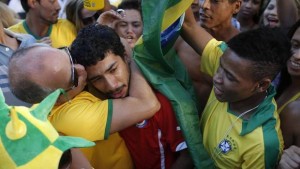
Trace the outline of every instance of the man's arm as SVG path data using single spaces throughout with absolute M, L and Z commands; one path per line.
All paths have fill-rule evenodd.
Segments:
M 288 31 L 293 24 L 297 21 L 299 17 L 298 15 L 298 11 L 295 0 L 277 0 L 277 9 L 280 22 L 280 26 L 286 31 Z
M 191 8 L 190 8 L 186 11 L 185 15 L 185 19 L 182 28 L 183 28 L 182 31 L 181 35 L 186 42 L 200 55 L 202 55 L 202 53 L 205 47 L 209 41 L 213 38 L 207 31 L 197 24 L 197 23 L 193 15 Z
M 151 88 L 139 71 L 134 62 L 131 62 L 131 74 L 130 81 L 129 96 L 125 98 L 119 99 L 113 99 L 113 110 L 111 126 L 110 133 L 114 133 L 141 121 L 149 118 L 153 116 L 160 108 L 160 104 L 157 99 Z
M 296 146 L 292 145 L 294 146 L 289 147 L 288 149 L 284 150 L 283 154 L 279 163 L 278 169 L 298 169 L 300 166 L 300 148 Z

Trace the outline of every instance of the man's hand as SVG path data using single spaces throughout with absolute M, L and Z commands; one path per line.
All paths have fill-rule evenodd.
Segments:
M 284 151 L 279 164 L 278 169 L 298 169 L 300 165 L 300 148 L 296 146 L 292 145 L 292 146 L 285 150 Z
M 124 10 L 119 12 L 118 11 L 110 10 L 111 11 L 106 11 L 104 12 L 98 17 L 97 22 L 100 24 L 108 26 L 114 29 L 115 29 L 115 27 L 118 21 L 120 21 L 125 15 Z

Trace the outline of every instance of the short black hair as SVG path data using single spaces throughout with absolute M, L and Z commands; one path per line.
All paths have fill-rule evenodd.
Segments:
M 28 4 L 28 0 L 20 0 L 21 2 L 22 7 L 26 13 L 28 12 L 30 8 Z M 39 1 L 40 0 L 38 0 L 38 1 Z
M 128 9 L 133 9 L 138 10 L 141 14 L 141 5 L 140 1 L 134 0 L 124 0 L 118 5 L 118 9 L 125 9 L 123 10 Z
M 278 28 L 272 28 L 262 27 L 260 28 L 241 33 L 234 37 L 227 43 L 229 48 L 242 58 L 252 61 L 252 72 L 254 80 L 258 80 L 262 78 L 267 77 L 274 79 L 275 77 L 280 71 L 285 64 L 291 53 L 290 50 L 291 46 L 289 40 L 282 30 Z
M 76 38 L 72 43 L 70 51 L 74 62 L 82 65 L 85 67 L 96 65 L 98 61 L 103 60 L 106 56 L 107 53 L 111 52 L 116 55 L 120 56 L 124 61 L 125 57 L 125 49 L 117 33 L 111 28 L 107 26 L 98 24 L 97 23 L 88 26 L 80 30 Z

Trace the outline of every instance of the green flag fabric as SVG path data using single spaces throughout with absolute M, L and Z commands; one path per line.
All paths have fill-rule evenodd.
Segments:
M 185 11 L 191 4 L 193 0 L 142 0 L 142 11 L 144 27 L 142 36 L 137 43 L 134 49 L 134 60 L 146 78 L 155 89 L 167 96 L 171 103 L 176 114 L 176 117 L 184 136 L 189 149 L 190 154 L 194 162 L 196 168 L 215 168 L 211 159 L 204 148 L 202 141 L 202 135 L 200 131 L 199 118 L 196 104 L 198 104 L 192 84 L 187 74 L 187 71 L 172 47 L 180 32 L 181 25 L 183 21 Z

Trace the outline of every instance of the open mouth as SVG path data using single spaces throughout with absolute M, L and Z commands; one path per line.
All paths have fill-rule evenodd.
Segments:
M 298 63 L 294 61 L 290 60 L 291 65 L 296 68 L 299 69 L 300 69 L 300 63 Z

